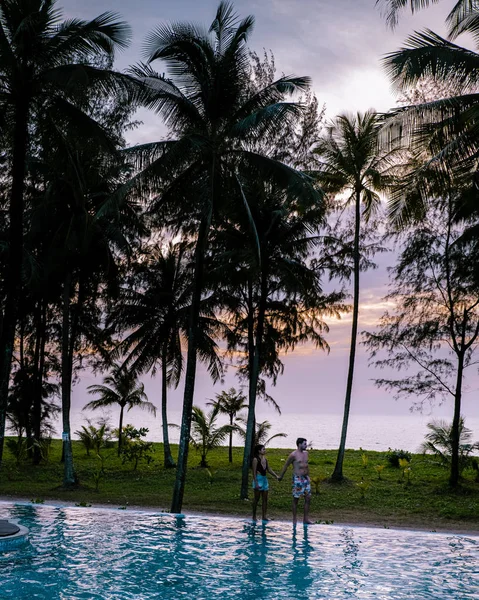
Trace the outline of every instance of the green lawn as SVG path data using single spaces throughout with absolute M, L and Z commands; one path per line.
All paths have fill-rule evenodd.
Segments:
M 465 471 L 460 488 L 453 492 L 447 486 L 447 471 L 441 467 L 430 456 L 412 455 L 409 484 L 401 470 L 388 465 L 385 452 L 367 452 L 367 466 L 363 466 L 362 451 L 347 450 L 344 471 L 348 482 L 340 486 L 326 482 L 333 469 L 336 453 L 332 451 L 312 450 L 310 454 L 310 477 L 320 477 L 319 494 L 313 492 L 311 516 L 315 520 L 325 522 L 374 524 L 382 527 L 407 526 L 432 530 L 445 528 L 479 532 L 479 483 L 474 481 L 475 473 L 471 470 Z M 25 461 L 18 465 L 6 447 L 0 476 L 0 495 L 38 501 L 55 499 L 70 503 L 107 504 L 120 507 L 141 506 L 169 510 L 175 471 L 162 469 L 162 444 L 154 444 L 154 460 L 148 465 L 140 463 L 137 470 L 133 470 L 131 463 L 123 465 L 117 456 L 115 447 L 101 452 L 104 457 L 104 474 L 98 478 L 102 462 L 95 456 L 88 457 L 80 442 L 73 442 L 74 459 L 80 485 L 74 490 L 62 490 L 61 441 L 53 440 L 48 462 L 36 467 Z M 240 448 L 234 449 L 233 464 L 229 465 L 227 448 L 221 448 L 208 454 L 212 476 L 204 469 L 199 468 L 199 455 L 192 449 L 183 506 L 185 511 L 201 511 L 239 515 L 250 515 L 250 502 L 239 499 L 242 453 Z M 269 515 L 276 518 L 290 518 L 291 493 L 288 473 L 280 484 L 270 476 L 270 492 Z M 278 472 L 288 454 L 288 450 L 270 449 L 267 455 L 271 467 Z M 379 477 L 374 465 L 386 465 Z M 362 480 L 366 483 L 364 497 L 358 483 Z

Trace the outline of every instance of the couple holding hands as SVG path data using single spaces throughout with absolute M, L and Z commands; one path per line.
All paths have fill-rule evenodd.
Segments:
M 304 438 L 298 438 L 296 442 L 297 449 L 290 454 L 285 463 L 279 476 L 270 468 L 265 455 L 266 451 L 264 444 L 255 446 L 254 457 L 252 462 L 254 495 L 253 504 L 253 520 L 256 520 L 257 505 L 262 497 L 262 520 L 267 521 L 266 517 L 269 486 L 267 476 L 268 472 L 280 482 L 291 463 L 293 466 L 293 475 L 292 490 L 293 500 L 292 504 L 293 524 L 296 524 L 297 518 L 297 507 L 300 496 L 304 496 L 304 509 L 303 524 L 312 524 L 313 522 L 309 520 L 309 511 L 311 496 L 311 490 L 309 472 L 307 445 L 307 440 Z

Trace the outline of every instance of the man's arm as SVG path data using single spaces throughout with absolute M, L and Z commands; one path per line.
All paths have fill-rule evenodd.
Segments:
M 288 467 L 293 463 L 294 459 L 294 453 L 291 453 L 287 459 L 278 477 L 278 481 L 281 481 Z

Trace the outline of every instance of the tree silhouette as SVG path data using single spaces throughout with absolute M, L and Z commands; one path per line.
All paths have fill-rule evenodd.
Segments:
M 118 455 L 120 455 L 122 448 L 122 435 L 124 410 L 130 411 L 134 406 L 146 410 L 156 416 L 156 408 L 152 403 L 147 400 L 147 396 L 144 390 L 144 383 L 139 383 L 135 375 L 129 372 L 120 365 L 114 364 L 110 375 L 106 376 L 103 384 L 96 384 L 88 386 L 88 393 L 92 395 L 96 395 L 100 397 L 86 404 L 84 408 L 94 410 L 99 408 L 110 407 L 116 405 L 120 406 L 119 425 L 119 430 Z

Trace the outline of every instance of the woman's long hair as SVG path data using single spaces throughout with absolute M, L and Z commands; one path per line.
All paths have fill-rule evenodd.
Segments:
M 251 464 L 252 466 L 252 462 L 254 458 L 258 458 L 257 459 L 259 462 L 260 458 L 259 454 L 261 449 L 264 448 L 264 444 L 258 444 L 256 445 L 255 445 L 252 459 Z

